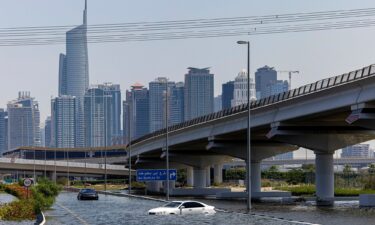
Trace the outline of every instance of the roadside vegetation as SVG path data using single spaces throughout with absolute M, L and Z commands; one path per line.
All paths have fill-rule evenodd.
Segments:
M 268 187 L 277 190 L 290 191 L 295 196 L 315 196 L 315 165 L 304 165 L 302 168 L 292 169 L 286 172 L 279 170 L 277 166 L 272 166 L 267 170 L 262 172 L 262 187 Z M 361 194 L 375 194 L 375 165 L 370 165 L 368 171 L 354 172 L 350 166 L 346 165 L 341 173 L 335 173 L 335 196 L 357 196 Z M 245 178 L 246 172 L 244 168 L 236 168 L 225 171 L 224 179 L 228 181 L 235 180 L 244 180 Z
M 10 203 L 4 204 L 0 206 L 0 220 L 34 220 L 37 214 L 44 210 L 50 208 L 54 202 L 56 197 L 60 193 L 61 187 L 50 181 L 46 179 L 40 179 L 37 184 L 28 190 L 19 184 L 0 185 L 0 188 L 7 193 L 12 195 L 18 198 L 17 200 Z

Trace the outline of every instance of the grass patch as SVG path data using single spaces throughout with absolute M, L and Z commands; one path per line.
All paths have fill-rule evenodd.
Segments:
M 285 191 L 289 191 L 294 196 L 315 196 L 315 185 L 300 185 L 298 186 L 286 186 L 277 188 L 277 189 Z M 364 189 L 366 190 L 361 189 L 351 188 L 335 188 L 335 196 L 342 196 L 340 197 L 347 196 L 358 196 L 361 194 L 375 194 L 375 190 L 369 189 Z

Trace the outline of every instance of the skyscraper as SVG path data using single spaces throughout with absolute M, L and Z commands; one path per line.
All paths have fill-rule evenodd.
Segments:
M 75 96 L 77 105 L 76 110 L 76 147 L 83 147 L 85 143 L 84 140 L 84 124 L 83 101 L 84 95 L 89 85 L 89 69 L 88 58 L 87 35 L 87 0 L 85 0 L 85 7 L 83 15 L 83 24 L 74 28 L 66 33 L 66 55 L 62 54 L 60 55 L 59 76 L 59 95 L 66 95 Z
M 111 130 L 112 136 L 111 138 L 122 136 L 121 131 L 121 91 L 120 86 L 119 84 L 105 83 L 103 84 L 98 85 L 98 89 L 99 88 L 105 91 L 105 95 L 109 95 L 112 96 L 112 101 L 111 105 L 112 107 L 111 112 L 111 116 L 112 122 L 111 120 L 112 126 L 111 124 L 112 132 Z
M 282 80 L 277 80 L 274 82 L 272 82 L 267 85 L 265 91 L 265 97 L 266 97 L 280 93 L 285 92 L 289 90 L 289 85 L 288 81 Z
M 51 129 L 51 117 L 47 117 L 46 121 L 45 119 L 44 130 L 44 146 L 47 147 L 52 147 L 51 132 L 52 132 Z
M 234 90 L 234 81 L 229 81 L 226 83 L 222 84 L 222 109 L 232 108 L 231 107 L 231 103 L 233 98 Z
M 6 136 L 6 132 L 7 132 L 6 128 L 6 124 L 5 116 L 6 118 L 6 113 L 4 109 L 0 109 L 0 156 L 1 158 L 1 154 L 6 150 L 7 150 L 6 145 L 6 139 L 5 141 Z
M 247 72 L 246 70 L 242 70 L 235 79 L 234 84 L 233 98 L 231 104 L 232 107 L 237 106 L 243 104 L 247 104 L 248 100 L 247 101 L 248 89 L 248 83 Z M 250 78 L 250 100 L 252 101 L 256 99 L 255 92 L 255 85 L 252 78 Z
M 165 127 L 165 96 L 167 83 L 168 83 L 169 93 L 169 115 L 171 115 L 170 108 L 172 104 L 171 99 L 171 92 L 175 86 L 175 82 L 170 81 L 165 77 L 158 77 L 153 81 L 149 83 L 149 110 L 150 132 L 153 132 L 157 130 L 161 129 Z
M 185 120 L 188 120 L 211 113 L 213 112 L 214 106 L 214 75 L 210 73 L 209 68 L 204 68 L 202 69 L 189 67 L 189 72 L 185 76 L 185 96 L 184 100 L 185 108 Z
M 123 103 L 123 123 L 124 137 L 126 137 L 127 142 L 134 139 L 142 136 L 149 133 L 149 91 L 141 84 L 137 83 L 131 86 L 132 90 L 126 90 L 126 99 Z
M 255 80 L 256 98 L 258 99 L 262 98 L 267 97 L 267 86 L 268 86 L 273 83 L 276 83 L 277 79 L 277 72 L 273 67 L 265 66 L 264 67 L 257 69 L 257 71 L 255 73 Z
M 222 97 L 223 96 L 219 95 L 215 97 L 214 98 L 214 112 L 217 112 L 222 110 Z
M 17 100 L 13 100 L 7 104 L 8 118 L 8 149 L 12 149 L 23 146 L 41 146 L 40 123 L 40 115 L 38 103 L 31 97 L 29 92 L 20 92 Z
M 110 95 L 104 90 L 98 87 L 93 87 L 88 89 L 85 95 L 84 99 L 85 137 L 86 143 L 86 147 L 92 147 L 109 146 L 111 145 L 112 131 L 112 95 Z
M 349 146 L 342 149 L 341 157 L 344 158 L 371 158 L 373 157 L 373 153 L 371 149 L 369 144 L 356 144 L 358 145 Z
M 170 114 L 169 112 L 170 125 L 176 124 L 180 123 L 184 121 L 184 83 L 182 82 L 177 82 L 174 87 L 170 90 L 171 95 L 170 102 Z
M 63 95 L 52 99 L 51 104 L 51 146 L 59 148 L 74 148 L 76 145 L 76 109 L 77 105 L 76 101 L 76 97 L 72 96 Z

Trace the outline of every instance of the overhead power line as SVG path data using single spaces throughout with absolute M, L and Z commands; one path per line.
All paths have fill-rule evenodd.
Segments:
M 269 34 L 295 32 L 302 32 L 322 30 L 344 29 L 364 27 L 370 27 L 375 25 L 375 19 L 369 18 L 375 15 L 375 8 L 369 8 L 365 9 L 345 10 L 308 13 L 285 14 L 278 15 L 245 17 L 206 19 L 154 22 L 148 22 L 92 25 L 88 27 L 88 43 L 126 42 L 131 41 L 144 41 L 167 40 L 195 38 L 224 37 L 232 36 Z M 0 29 L 0 46 L 48 45 L 57 44 L 62 44 L 68 41 L 77 41 L 73 38 L 67 41 L 65 38 L 65 32 L 72 26 L 50 26 L 48 27 L 30 27 L 4 28 Z M 313 23 L 300 23 L 307 21 L 321 21 Z M 361 19 L 356 18 L 366 17 Z

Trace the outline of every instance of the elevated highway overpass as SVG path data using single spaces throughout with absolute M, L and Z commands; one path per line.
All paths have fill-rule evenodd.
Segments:
M 333 156 L 334 151 L 344 147 L 374 139 L 375 135 L 375 64 L 364 68 L 318 81 L 292 90 L 255 101 L 251 102 L 251 177 L 252 189 L 255 193 L 260 191 L 260 162 L 264 159 L 303 147 L 315 152 L 317 199 L 320 204 L 332 204 L 334 195 Z M 169 127 L 169 137 L 170 161 L 177 167 L 188 167 L 188 182 L 199 188 L 206 187 L 209 183 L 209 172 L 207 168 L 213 166 L 215 170 L 215 181 L 220 181 L 220 165 L 233 157 L 242 159 L 246 159 L 247 105 L 240 105 Z M 164 167 L 165 128 L 131 142 L 131 158 L 137 168 L 157 168 Z

